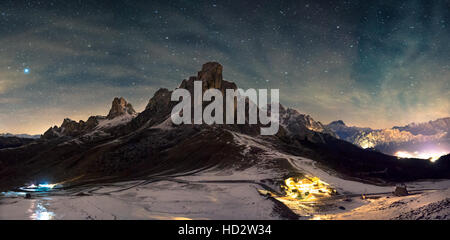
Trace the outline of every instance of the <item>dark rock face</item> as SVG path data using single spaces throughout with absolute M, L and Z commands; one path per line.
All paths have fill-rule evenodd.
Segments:
M 171 101 L 171 96 L 172 92 L 165 88 L 162 88 L 157 91 L 149 101 L 144 111 L 137 115 L 137 117 L 133 119 L 129 125 L 125 126 L 124 131 L 128 132 L 130 131 L 134 131 L 140 128 L 145 127 L 149 127 L 155 124 L 161 123 L 169 117 L 172 109 L 176 103 Z
M 54 126 L 54 127 L 47 130 L 43 135 L 43 139 L 48 139 L 55 138 L 63 136 L 75 136 L 79 135 L 84 128 L 85 123 L 84 122 L 84 121 L 77 122 L 72 120 L 68 118 L 64 119 L 60 127 Z
M 398 187 L 397 185 L 393 193 L 396 196 L 407 196 L 409 194 L 407 190 L 406 186 L 402 185 L 399 185 Z
M 92 116 L 88 119 L 89 120 L 85 122 L 81 120 L 78 122 L 72 120 L 68 118 L 64 119 L 63 122 L 60 127 L 55 126 L 51 128 L 50 128 L 43 134 L 42 138 L 45 139 L 51 139 L 60 137 L 65 136 L 75 137 L 80 135 L 81 134 L 93 129 L 98 124 L 98 120 L 100 119 L 104 119 L 104 117 L 98 116 Z
M 144 111 L 141 113 L 133 120 L 131 129 L 137 129 L 145 124 L 149 126 L 160 123 L 170 117 L 171 109 L 178 103 L 170 100 L 172 92 L 165 88 L 160 88 L 149 101 Z M 212 88 L 220 89 L 224 93 L 225 88 L 237 89 L 237 86 L 233 83 L 228 82 L 223 80 L 222 74 L 223 66 L 216 62 L 209 62 L 202 65 L 202 70 L 198 72 L 197 76 L 191 76 L 187 81 L 186 79 L 182 81 L 179 87 L 188 90 L 191 94 L 191 98 L 194 93 L 194 81 L 202 81 L 202 91 Z
M 126 101 L 123 97 L 117 98 L 119 97 L 115 97 L 112 103 L 112 106 L 107 117 L 108 119 L 112 119 L 119 116 L 126 114 L 130 114 L 131 115 L 136 114 L 136 113 L 131 104 Z
M 149 101 L 149 102 L 146 107 L 146 110 L 148 110 L 156 112 L 166 112 L 171 106 L 172 105 L 170 100 L 172 92 L 165 88 L 160 88 L 154 95 Z
M 223 118 L 224 122 L 226 118 L 226 102 L 225 98 L 227 89 L 234 90 L 238 89 L 237 85 L 233 82 L 223 80 L 222 74 L 223 66 L 216 62 L 209 62 L 202 65 L 202 70 L 198 72 L 197 76 L 192 76 L 187 80 L 183 80 L 179 87 L 188 90 L 193 97 L 194 93 L 194 81 L 202 81 L 202 93 L 209 89 L 217 89 L 221 91 L 223 97 L 224 97 L 223 101 L 224 107 Z M 254 135 L 259 133 L 261 125 L 257 124 L 231 124 L 227 125 L 221 125 L 216 127 L 223 128 Z M 248 123 L 248 118 L 249 102 L 246 98 L 245 105 L 245 111 L 246 113 L 245 122 Z M 237 100 L 235 97 L 234 105 L 234 109 L 235 123 L 237 122 L 237 113 L 236 115 L 237 107 Z M 202 102 L 202 108 L 204 109 L 210 102 Z M 191 101 L 193 107 L 194 105 L 194 100 L 192 96 Z M 193 108 L 192 109 L 191 116 L 194 117 Z
M 207 62 L 209 63 L 205 63 L 202 67 L 202 70 L 198 72 L 198 74 L 197 79 L 201 81 L 203 86 L 203 91 L 212 88 L 218 89 L 222 89 L 222 86 L 223 78 L 222 76 L 223 66 L 216 62 Z
M 79 123 L 68 118 L 66 118 L 61 125 L 61 132 L 62 134 L 66 133 L 71 136 L 74 135 L 76 135 L 82 131 L 84 127 L 85 123 L 84 121 L 80 121 Z
M 194 81 L 202 81 L 202 90 L 203 92 L 209 89 L 213 88 L 221 90 L 222 94 L 225 94 L 226 89 L 233 89 L 233 90 L 237 89 L 237 84 L 223 80 L 222 74 L 223 66 L 216 62 L 209 62 L 202 65 L 202 70 L 198 72 L 197 76 L 192 76 L 187 80 L 183 80 L 179 87 L 179 88 L 183 88 L 188 90 L 192 95 L 194 92 Z

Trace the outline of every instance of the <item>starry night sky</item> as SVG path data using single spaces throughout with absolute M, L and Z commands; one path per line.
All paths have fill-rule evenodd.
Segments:
M 224 79 L 236 82 L 240 88 L 279 88 L 282 103 L 325 123 L 340 119 L 351 125 L 381 128 L 450 116 L 450 1 L 199 1 L 115 1 L 111 3 L 91 1 L 10 1 L 2 0 L 0 4 L 0 132 L 41 134 L 51 126 L 60 124 L 65 117 L 77 120 L 85 120 L 91 115 L 106 115 L 115 96 L 123 96 L 141 112 L 154 92 L 160 87 L 175 88 L 183 79 L 195 74 L 206 61 L 219 61 L 224 67 Z

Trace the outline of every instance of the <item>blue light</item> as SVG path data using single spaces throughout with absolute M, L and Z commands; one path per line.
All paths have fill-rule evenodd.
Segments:
M 24 71 L 25 74 L 29 74 L 30 73 L 30 69 L 29 68 L 25 68 Z
M 33 184 L 23 187 L 18 188 L 25 191 L 40 192 L 45 192 L 53 190 L 55 187 L 59 187 L 62 185 L 56 184 L 50 184 L 46 182 L 42 183 L 37 185 Z

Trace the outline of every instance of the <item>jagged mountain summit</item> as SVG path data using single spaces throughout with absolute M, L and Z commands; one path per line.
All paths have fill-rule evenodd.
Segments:
M 445 132 L 450 134 L 450 117 L 446 117 L 448 118 L 441 118 L 436 120 L 420 123 L 411 123 L 405 126 L 397 127 L 393 127 L 393 129 L 397 129 L 401 131 L 407 131 L 413 134 L 414 135 L 422 135 L 427 136 L 434 135 Z
M 389 128 L 390 129 L 377 129 L 354 127 L 346 126 L 343 121 L 334 121 L 327 125 L 339 138 L 345 140 L 363 148 L 372 148 L 388 154 L 394 154 L 398 151 L 409 151 L 416 152 L 424 148 L 437 148 L 450 150 L 450 118 L 442 118 L 436 120 L 423 123 L 412 123 L 405 126 Z
M 111 108 L 107 116 L 93 116 L 89 117 L 87 121 L 79 120 L 81 121 L 77 122 L 68 118 L 64 119 L 60 127 L 55 126 L 49 129 L 43 134 L 42 138 L 49 139 L 61 137 L 65 136 L 70 137 L 75 137 L 91 132 L 95 130 L 100 130 L 107 131 L 109 128 L 125 124 L 132 120 L 137 114 L 132 105 L 126 101 L 123 97 L 116 97 L 112 102 Z
M 108 119 L 112 119 L 120 116 L 128 114 L 129 115 L 134 115 L 137 113 L 136 112 L 133 108 L 133 106 L 129 103 L 122 97 L 118 98 L 117 97 L 113 100 L 112 105 L 112 106 L 106 118 Z
M 310 138 L 316 133 L 327 134 L 331 136 L 336 137 L 335 133 L 327 127 L 323 125 L 323 124 L 319 122 L 314 120 L 311 116 L 299 113 L 297 110 L 290 108 L 286 108 L 280 104 L 280 125 L 284 127 L 288 132 L 288 134 L 298 135 L 307 138 L 312 141 L 314 139 Z
M 412 180 L 422 178 L 439 178 L 450 177 L 448 169 L 440 168 L 425 161 L 412 159 L 407 163 L 400 161 L 395 157 L 389 156 L 376 152 L 364 150 L 344 141 L 337 139 L 328 127 L 293 109 L 286 108 L 280 105 L 280 129 L 276 135 L 264 136 L 260 135 L 260 125 L 241 124 L 207 125 L 183 124 L 174 126 L 170 117 L 172 108 L 178 103 L 170 100 L 172 91 L 161 87 L 150 99 L 144 111 L 136 114 L 131 105 L 122 98 L 114 98 L 108 116 L 92 116 L 86 121 L 74 121 L 66 118 L 60 126 L 51 128 L 37 141 L 15 148 L 0 149 L 0 190 L 20 186 L 27 182 L 43 179 L 53 182 L 62 182 L 68 187 L 81 184 L 122 181 L 131 179 L 182 176 L 203 173 L 225 175 L 233 175 L 238 173 L 260 180 L 269 179 L 277 185 L 288 176 L 300 176 L 308 173 L 299 169 L 295 162 L 307 158 L 317 162 L 343 175 L 368 181 L 384 182 Z M 237 89 L 237 84 L 222 79 L 223 66 L 218 63 L 212 62 L 203 65 L 198 74 L 182 81 L 179 87 L 192 91 L 194 80 L 202 81 L 202 91 L 213 88 L 223 91 L 227 89 Z

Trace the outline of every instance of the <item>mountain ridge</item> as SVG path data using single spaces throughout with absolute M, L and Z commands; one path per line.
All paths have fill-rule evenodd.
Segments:
M 20 134 L 4 133 L 0 133 L 0 137 L 11 137 L 26 138 L 35 139 L 40 138 L 40 134 L 33 134 L 35 135 L 27 134 Z
M 280 105 L 280 127 L 277 135 L 263 136 L 259 135 L 261 125 L 244 124 L 240 125 L 199 125 L 191 124 L 173 125 L 170 121 L 171 110 L 177 102 L 170 101 L 171 91 L 161 87 L 150 99 L 144 111 L 131 115 L 124 109 L 123 114 L 112 119 L 103 116 L 92 116 L 86 122 L 82 121 L 76 122 L 66 118 L 61 125 L 50 128 L 42 138 L 25 145 L 15 148 L 0 149 L 0 189 L 8 189 L 21 186 L 26 182 L 45 180 L 49 182 L 63 182 L 66 186 L 154 177 L 166 177 L 190 174 L 202 171 L 213 171 L 219 173 L 256 169 L 260 172 L 270 172 L 271 181 L 281 181 L 288 176 L 304 175 L 291 165 L 291 158 L 305 157 L 313 160 L 348 177 L 381 183 L 428 178 L 445 178 L 450 176 L 447 168 L 438 168 L 426 161 L 412 159 L 406 163 L 394 157 L 375 152 L 361 149 L 349 143 L 336 138 L 324 125 L 293 109 L 287 109 Z M 221 79 L 222 65 L 213 62 L 204 64 L 196 76 L 183 80 L 179 86 L 190 90 L 194 80 L 201 79 L 204 90 L 217 87 L 221 90 L 238 87 L 235 83 Z M 110 122 L 121 118 L 125 121 Z M 443 162 L 438 163 L 447 167 Z
M 353 126 L 350 127 L 345 125 L 342 121 L 333 121 L 326 126 L 336 133 L 339 138 L 352 143 L 363 148 L 373 148 L 385 153 L 393 155 L 398 151 L 403 150 L 417 151 L 420 145 L 433 145 L 438 146 L 435 148 L 443 148 L 450 152 L 450 117 L 418 123 L 411 123 L 404 126 L 395 126 L 391 128 L 381 129 L 362 128 Z

